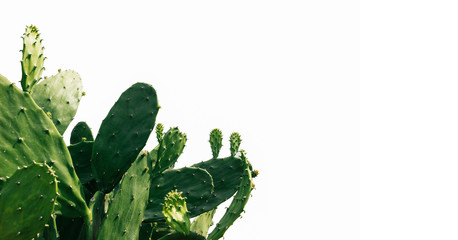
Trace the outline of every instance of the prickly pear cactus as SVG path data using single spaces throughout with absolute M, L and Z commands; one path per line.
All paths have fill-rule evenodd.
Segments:
M 209 142 L 211 146 L 212 158 L 190 166 L 174 169 L 175 165 L 185 148 L 187 136 L 176 127 L 170 128 L 166 133 L 162 124 L 156 124 L 157 145 L 153 150 L 143 149 L 154 127 L 159 108 L 156 91 L 150 84 L 136 83 L 122 93 L 101 124 L 98 134 L 94 138 L 88 125 L 84 122 L 77 123 L 71 133 L 70 144 L 65 144 L 62 135 L 72 121 L 84 92 L 79 74 L 72 70 L 60 71 L 55 75 L 40 82 L 44 61 L 42 41 L 36 27 L 28 26 L 23 37 L 23 45 L 21 90 L 0 74 L 0 126 L 5 128 L 0 134 L 0 239 L 37 240 L 102 240 L 106 239 L 147 240 L 218 240 L 242 213 L 254 187 L 252 180 L 258 173 L 247 160 L 245 152 L 239 150 L 241 138 L 237 132 L 230 135 L 230 156 L 219 157 L 223 141 L 222 132 L 217 129 L 211 130 Z M 221 220 L 213 219 L 220 203 L 232 198 L 232 202 Z M 212 222 L 217 222 L 215 228 L 209 233 Z
M 70 70 L 66 70 L 64 71 L 59 71 L 59 73 L 44 80 L 35 86 L 32 92 L 32 96 L 37 104 L 45 111 L 52 120 L 61 135 L 62 136 L 75 115 L 84 92 L 81 79 L 77 72 Z
M 18 167 L 14 174 L 4 183 L 0 192 L 0 235 L 1 239 L 30 239 L 36 236 L 50 219 L 56 202 L 57 192 L 57 180 L 53 170 L 45 164 L 33 164 Z

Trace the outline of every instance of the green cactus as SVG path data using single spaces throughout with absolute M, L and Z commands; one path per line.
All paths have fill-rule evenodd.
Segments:
M 94 139 L 90 128 L 87 124 L 86 122 L 78 122 L 73 129 L 71 133 L 70 140 L 70 144 L 74 144 L 78 143 L 82 141 L 94 141 Z
M 6 178 L 11 175 L 16 171 L 18 166 L 25 166 L 34 163 L 46 163 L 54 168 L 59 181 L 59 187 L 58 204 L 55 211 L 57 214 L 75 217 L 87 215 L 88 211 L 81 192 L 82 186 L 75 172 L 70 155 L 62 138 L 57 130 L 51 121 L 46 115 L 34 102 L 29 93 L 21 91 L 8 81 L 7 79 L 0 75 L 0 110 L 0 126 L 8 126 L 8 131 L 0 131 L 0 157 L 6 161 L 0 161 L 0 178 Z
M 170 169 L 165 171 L 160 175 L 153 178 L 151 185 L 148 204 L 144 214 L 144 219 L 148 222 L 165 220 L 162 211 L 162 207 L 161 205 L 166 194 L 173 190 L 177 190 L 183 193 L 183 196 L 187 198 L 187 202 L 191 217 L 196 216 L 206 211 L 200 207 L 210 198 L 214 189 L 212 177 L 206 170 L 190 167 L 185 167 L 180 169 Z
M 43 68 L 43 48 L 36 27 L 31 26 L 26 29 L 22 62 L 23 74 L 21 81 L 22 92 L 0 74 L 0 126 L 6 126 L 9 131 L 0 131 L 0 212 L 0 239 L 68 240 L 135 239 L 143 240 L 194 239 L 219 239 L 240 215 L 249 199 L 253 187 L 252 180 L 258 173 L 247 160 L 244 152 L 239 153 L 241 139 L 238 133 L 230 134 L 230 157 L 218 157 L 222 146 L 222 132 L 216 128 L 210 132 L 212 159 L 175 170 L 175 164 L 182 153 L 188 137 L 176 127 L 170 129 L 164 134 L 163 124 L 156 125 L 156 135 L 159 145 L 149 152 L 143 149 L 153 129 L 159 108 L 156 91 L 151 85 L 137 82 L 124 92 L 113 106 L 102 123 L 95 140 L 88 125 L 84 122 L 77 123 L 71 133 L 69 145 L 65 144 L 62 136 L 75 115 L 81 98 L 84 94 L 80 77 L 75 71 L 60 71 L 54 76 L 39 82 Z M 227 211 L 211 233 L 206 238 L 218 206 L 233 196 L 233 200 Z M 192 224 L 190 219 L 196 217 Z
M 168 193 L 167 194 L 164 199 L 165 203 L 163 206 L 163 213 L 165 217 L 167 223 L 176 231 L 185 235 L 189 235 L 190 231 L 190 225 L 191 227 L 190 219 L 187 208 L 185 198 L 181 197 L 181 192 L 179 192 L 175 189 Z
M 46 223 L 50 220 L 56 202 L 57 192 L 57 180 L 53 170 L 45 164 L 33 164 L 18 167 L 14 174 L 4 183 L 0 192 L 0 235 L 2 239 L 30 239 L 37 235 L 44 227 Z
M 156 116 L 158 112 L 158 103 L 155 89 L 150 85 L 143 83 L 136 83 L 123 93 L 103 121 L 98 134 L 94 142 L 92 154 L 92 165 L 94 176 L 101 190 L 106 193 L 110 192 L 116 185 L 135 159 L 140 151 L 143 149 L 150 134 L 154 127 Z
M 207 236 L 209 229 L 213 224 L 213 218 L 216 212 L 216 208 L 212 210 L 202 214 L 195 218 L 191 225 L 191 231 L 195 232 L 205 237 Z
M 241 157 L 244 162 L 244 170 L 242 180 L 239 186 L 239 188 L 233 200 L 230 205 L 227 209 L 226 212 L 220 221 L 216 225 L 215 229 L 208 235 L 208 240 L 213 240 L 220 239 L 231 225 L 240 217 L 242 212 L 250 197 L 253 186 L 251 172 L 249 168 L 247 160 L 243 151 L 241 153 Z
M 40 34 L 38 30 L 35 26 L 31 25 L 26 27 L 26 31 L 22 37 L 23 38 L 22 61 L 21 59 L 22 75 L 21 84 L 23 91 L 31 91 L 41 78 L 42 72 L 44 69 L 44 62 L 45 58 L 43 54 L 44 47 L 42 45 L 42 39 L 40 38 Z
M 239 150 L 239 148 L 241 143 L 241 139 L 240 135 L 236 132 L 235 132 L 231 134 L 230 139 L 230 148 L 231 156 L 234 157 Z
M 156 159 L 157 159 L 154 171 L 154 175 L 160 173 L 169 168 L 172 168 L 180 155 L 183 151 L 185 144 L 187 140 L 186 134 L 180 132 L 178 128 L 176 127 L 168 130 L 163 137 L 160 142 L 159 146 L 157 150 L 157 155 Z
M 222 132 L 218 129 L 213 129 L 210 134 L 210 139 L 209 141 L 211 145 L 212 152 L 213 158 L 217 158 L 219 154 L 220 150 L 222 146 L 222 137 L 223 139 Z
M 32 92 L 32 96 L 37 104 L 47 113 L 49 113 L 51 119 L 62 136 L 75 115 L 81 99 L 83 95 L 83 88 L 81 79 L 78 73 L 69 69 L 65 71 L 61 71 L 54 76 L 47 78 L 36 85 Z
M 109 205 L 106 217 L 103 221 L 97 236 L 97 240 L 110 239 L 136 239 L 139 233 L 139 227 L 143 219 L 143 214 L 148 200 L 149 186 L 152 176 L 152 171 L 149 167 L 151 164 L 151 159 L 146 152 L 142 152 L 123 177 L 119 185 L 114 189 L 113 200 Z

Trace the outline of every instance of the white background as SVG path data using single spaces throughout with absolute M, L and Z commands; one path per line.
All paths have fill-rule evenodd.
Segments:
M 178 165 L 185 166 L 210 157 L 208 134 L 212 128 L 219 127 L 225 135 L 225 142 L 232 131 L 239 131 L 250 161 L 261 173 L 255 180 L 256 188 L 244 214 L 225 235 L 227 240 L 250 239 L 403 239 L 458 239 L 458 110 L 458 3 L 452 1 L 318 1 L 187 1 L 150 2 L 78 1 L 74 3 L 25 1 L 0 5 L 0 73 L 17 82 L 20 77 L 21 35 L 26 24 L 36 24 L 41 31 L 46 49 L 46 75 L 53 75 L 59 68 L 77 70 L 82 77 L 87 95 L 82 101 L 75 121 L 86 120 L 96 133 L 102 120 L 122 91 L 137 81 L 148 82 L 156 88 L 162 108 L 157 119 L 167 127 L 177 126 L 188 135 L 188 143 Z M 154 137 L 148 143 L 149 150 L 155 146 Z M 227 143 L 222 154 L 228 154 Z

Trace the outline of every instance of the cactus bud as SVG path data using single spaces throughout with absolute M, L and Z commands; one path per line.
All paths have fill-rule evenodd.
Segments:
M 241 139 L 240 135 L 236 132 L 235 132 L 231 134 L 230 139 L 230 146 L 231 156 L 234 157 L 238 151 L 239 147 L 240 147 Z
M 22 75 L 21 84 L 23 91 L 31 91 L 41 78 L 41 75 L 44 68 L 43 66 L 45 57 L 43 55 L 43 51 L 42 40 L 40 39 L 40 35 L 37 28 L 32 25 L 26 27 L 26 30 L 23 36 L 23 48 L 22 52 L 23 54 L 21 62 L 22 71 Z
M 165 203 L 163 206 L 163 213 L 166 218 L 167 223 L 175 230 L 186 235 L 190 234 L 190 225 L 191 225 L 185 199 L 181 196 L 181 192 L 179 192 L 175 189 L 168 193 L 165 197 Z
M 163 125 L 160 123 L 159 122 L 156 126 L 156 131 L 157 139 L 159 143 L 162 141 L 163 137 Z
M 209 141 L 211 146 L 213 157 L 213 158 L 217 158 L 219 154 L 220 150 L 222 146 L 222 137 L 223 139 L 222 132 L 218 129 L 213 129 L 210 134 L 210 139 Z

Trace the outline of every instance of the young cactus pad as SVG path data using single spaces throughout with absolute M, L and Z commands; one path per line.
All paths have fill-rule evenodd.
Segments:
M 181 197 L 181 192 L 177 192 L 177 190 L 173 190 L 167 194 L 164 200 L 165 202 L 163 206 L 163 213 L 166 219 L 166 221 L 175 231 L 185 234 L 183 235 L 188 235 L 190 232 L 190 225 L 191 227 L 190 219 L 187 208 L 185 198 Z
M 26 31 L 22 37 L 23 39 L 23 45 L 21 65 L 22 69 L 22 75 L 21 84 L 23 91 L 31 91 L 33 87 L 37 84 L 41 77 L 45 58 L 43 52 L 42 39 L 40 38 L 40 34 L 38 30 L 35 26 L 31 25 L 26 27 Z
M 50 219 L 55 204 L 57 192 L 57 184 L 56 177 L 51 168 L 43 164 L 31 164 L 31 165 L 20 167 L 4 184 L 0 192 L 0 235 L 1 239 L 23 239 L 30 240 L 39 233 Z
M 111 109 L 107 116 L 103 121 L 98 134 L 95 140 L 92 155 L 92 162 L 93 172 L 100 189 L 106 193 L 110 192 L 119 181 L 145 145 L 148 138 L 155 125 L 155 121 L 158 110 L 158 104 L 156 92 L 151 85 L 143 83 L 136 83 L 124 92 Z
M 82 141 L 94 141 L 94 139 L 90 128 L 87 124 L 86 122 L 78 122 L 73 129 L 71 133 L 70 140 L 70 144 L 74 144 L 78 143 Z
M 211 147 L 213 158 L 217 158 L 221 149 L 222 145 L 222 137 L 223 139 L 222 132 L 218 129 L 213 129 L 210 134 L 210 138 L 209 141 L 211 145 Z
M 39 107 L 42 107 L 44 112 L 49 114 L 51 119 L 61 135 L 63 135 L 68 126 L 73 119 L 77 111 L 81 99 L 83 95 L 83 88 L 81 78 L 77 72 L 70 70 L 65 70 L 51 77 L 47 78 L 36 85 L 32 92 L 32 96 Z
M 186 134 L 179 131 L 178 127 L 176 127 L 168 130 L 165 134 L 160 142 L 159 147 L 157 151 L 157 161 L 155 167 L 154 173 L 160 173 L 169 168 L 172 168 L 179 157 L 182 153 L 186 143 L 187 139 Z
M 16 171 L 18 166 L 26 166 L 35 162 L 40 163 L 45 162 L 55 170 L 59 183 L 59 187 L 58 204 L 55 211 L 58 214 L 76 217 L 86 215 L 88 210 L 85 203 L 80 190 L 82 186 L 74 170 L 70 156 L 64 141 L 51 121 L 48 117 L 34 102 L 29 93 L 21 91 L 7 80 L 7 79 L 0 75 L 0 126 L 7 126 L 8 130 L 0 131 L 0 168 L 0 178 L 4 179 L 12 175 Z

